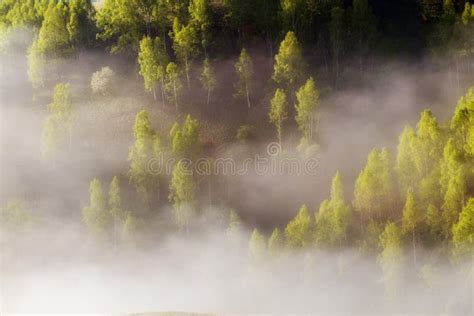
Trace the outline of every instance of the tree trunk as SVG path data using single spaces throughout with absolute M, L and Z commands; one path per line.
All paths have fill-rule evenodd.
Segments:
M 190 90 L 190 84 L 189 67 L 188 58 L 185 58 L 185 70 L 186 74 L 187 86 L 188 90 Z
M 174 92 L 174 99 L 175 103 L 176 113 L 178 113 L 178 105 L 177 94 L 176 83 L 173 84 Z
M 155 102 L 157 99 L 156 93 L 156 89 L 154 86 L 152 89 L 154 100 Z
M 246 82 L 246 96 L 248 108 L 249 108 L 251 107 L 249 95 L 249 90 Z
M 209 106 L 210 102 L 210 96 L 211 92 L 210 89 L 208 89 L 207 94 L 207 106 Z

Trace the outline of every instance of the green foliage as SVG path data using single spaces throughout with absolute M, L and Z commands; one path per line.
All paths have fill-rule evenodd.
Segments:
M 318 246 L 323 247 L 339 246 L 347 239 L 347 232 L 350 222 L 350 206 L 344 202 L 344 193 L 343 189 L 342 178 L 339 172 L 337 172 L 332 181 L 331 190 L 331 195 L 329 200 L 324 200 L 321 204 L 319 211 L 316 215 L 315 241 Z
M 207 46 L 209 45 L 210 39 L 211 18 L 210 13 L 210 0 L 190 0 L 188 9 L 190 18 L 190 23 L 194 29 L 197 33 L 198 38 L 199 38 L 204 51 L 206 51 Z
M 253 63 L 245 48 L 243 48 L 240 53 L 239 58 L 235 65 L 235 71 L 238 77 L 238 80 L 235 86 L 235 92 L 234 97 L 245 97 L 247 102 L 249 109 L 251 105 L 250 100 L 250 95 L 252 87 L 253 67 Z
M 195 211 L 196 201 L 196 185 L 194 181 L 192 171 L 188 165 L 183 161 L 179 161 L 175 166 L 172 173 L 172 177 L 170 183 L 170 190 L 169 199 L 172 203 L 176 222 L 179 228 L 187 231 L 190 219 L 193 215 Z
M 251 140 L 255 138 L 256 131 L 254 126 L 248 125 L 241 125 L 237 130 L 235 138 L 239 143 L 244 144 Z
M 452 230 L 453 241 L 454 247 L 454 251 L 457 256 L 464 256 L 468 257 L 474 255 L 474 198 L 470 198 L 459 215 L 458 221 L 453 225 Z
M 48 115 L 43 126 L 42 139 L 42 154 L 44 158 L 52 158 L 63 146 L 71 147 L 72 129 L 75 122 L 75 112 L 73 107 L 71 98 L 70 85 L 62 83 L 55 86 L 53 94 L 53 101 L 48 106 Z
M 464 168 L 460 167 L 456 172 L 454 176 L 449 180 L 447 189 L 446 190 L 442 207 L 444 224 L 443 222 L 445 236 L 448 238 L 451 234 L 451 229 L 452 225 L 456 222 L 459 213 L 462 209 L 464 202 L 466 190 L 466 177 Z
M 284 245 L 282 236 L 281 232 L 279 228 L 275 228 L 272 232 L 268 242 L 268 251 L 271 257 L 277 257 L 281 254 Z
M 145 89 L 149 91 L 153 91 L 154 98 L 156 101 L 156 85 L 160 82 L 162 94 L 162 102 L 164 102 L 164 94 L 166 74 L 166 66 L 168 63 L 169 58 L 163 46 L 161 39 L 157 37 L 153 40 L 147 36 L 140 41 L 140 49 L 138 55 L 138 63 L 140 68 L 139 72 L 144 80 Z
M 395 223 L 388 223 L 385 228 L 379 239 L 382 250 L 378 260 L 383 272 L 383 280 L 387 294 L 392 298 L 396 297 L 398 294 L 400 289 L 404 265 L 404 255 L 402 242 L 401 231 Z
M 197 40 L 196 35 L 194 28 L 190 25 L 185 26 L 180 23 L 178 18 L 175 18 L 173 22 L 173 28 L 169 35 L 173 40 L 173 49 L 176 55 L 180 61 L 184 68 L 187 81 L 187 86 L 190 90 L 190 71 L 192 60 L 194 56 L 197 52 L 196 45 Z
M 110 221 L 110 214 L 106 206 L 106 200 L 104 199 L 101 182 L 98 179 L 94 178 L 91 182 L 89 187 L 90 201 L 88 206 L 83 208 L 82 212 L 83 220 L 90 233 L 95 236 L 101 236 L 105 235 Z
M 313 224 L 307 207 L 304 204 L 300 209 L 298 213 L 287 225 L 285 229 L 285 237 L 287 245 L 293 248 L 301 248 L 309 246 L 311 244 L 313 228 Z
M 38 44 L 38 40 L 36 38 L 32 43 L 28 50 L 27 56 L 28 74 L 28 79 L 32 84 L 33 88 L 36 89 L 43 87 L 45 82 L 46 61 L 44 55 L 40 51 Z
M 369 219 L 380 221 L 386 220 L 392 216 L 394 204 L 393 199 L 394 195 L 393 178 L 391 171 L 391 166 L 390 155 L 387 149 L 380 151 L 373 149 L 369 154 L 366 165 L 359 175 L 355 183 L 353 204 L 355 212 L 358 212 L 363 222 Z
M 67 27 L 67 7 L 65 3 L 61 1 L 60 2 L 50 1 L 47 9 L 44 15 L 44 19 L 38 34 L 38 52 L 48 58 L 62 58 L 70 56 L 73 51 L 69 33 Z
M 416 183 L 416 167 L 415 163 L 413 159 L 413 153 L 415 149 L 415 141 L 416 135 L 414 130 L 409 126 L 405 126 L 405 127 L 399 138 L 399 143 L 397 149 L 396 165 L 395 168 L 396 169 L 399 181 L 400 189 L 402 192 L 406 192 L 409 187 L 414 187 Z
M 443 231 L 442 230 L 442 215 L 439 209 L 435 206 L 431 204 L 430 204 L 426 212 L 425 217 L 425 221 L 428 228 L 430 237 L 433 242 L 439 242 L 441 239 Z
M 143 222 L 130 212 L 127 212 L 127 213 L 122 229 L 122 237 L 125 243 L 129 244 L 130 245 L 137 245 L 139 241 L 140 233 L 143 229 L 144 224 L 143 223 Z
M 175 123 L 170 132 L 171 141 L 173 154 L 178 158 L 196 159 L 199 155 L 201 151 L 201 147 L 199 139 L 199 125 L 198 121 L 189 115 L 187 115 L 184 124 L 180 127 L 178 123 Z
M 90 0 L 70 0 L 68 6 L 69 4 L 69 17 L 67 23 L 67 29 L 69 33 L 71 42 L 74 46 L 85 45 L 90 45 L 95 36 L 95 27 L 93 23 L 94 16 L 95 14 L 95 10 Z
M 302 49 L 294 33 L 289 31 L 280 45 L 278 53 L 275 57 L 275 62 L 273 70 L 273 75 L 272 77 L 275 82 L 286 87 L 291 87 L 298 83 L 303 76 L 305 64 L 302 53 Z
M 274 96 L 271 100 L 271 104 L 269 114 L 270 123 L 271 123 L 275 126 L 277 133 L 278 141 L 281 147 L 282 139 L 282 129 L 283 123 L 287 120 L 288 116 L 287 109 L 286 111 L 287 105 L 286 95 L 282 89 L 278 88 L 275 92 Z
M 130 163 L 128 174 L 130 182 L 135 188 L 142 202 L 149 204 L 153 192 L 158 184 L 158 177 L 151 172 L 150 165 L 153 159 L 157 159 L 160 152 L 160 138 L 152 129 L 148 114 L 144 109 L 136 115 L 134 127 L 134 135 L 135 143 L 130 147 L 129 152 L 128 159 Z
M 364 234 L 362 239 L 359 245 L 359 249 L 362 253 L 369 254 L 375 253 L 379 251 L 381 247 L 380 246 L 379 237 L 383 231 L 384 228 L 383 225 L 373 220 L 369 220 L 368 224 L 364 228 Z
M 466 152 L 472 154 L 472 137 L 474 122 L 474 88 L 470 88 L 465 96 L 461 97 L 457 105 L 453 116 L 451 120 L 451 128 L 454 133 L 456 142 L 460 148 L 465 148 Z
M 207 92 L 207 105 L 209 105 L 211 92 L 216 88 L 217 82 L 216 78 L 215 77 L 214 71 L 208 59 L 209 58 L 206 58 L 203 63 L 203 65 L 201 73 L 200 80 L 204 90 Z
M 228 227 L 226 232 L 229 239 L 234 242 L 238 240 L 243 232 L 243 225 L 240 217 L 236 211 L 234 210 L 230 210 L 229 215 L 229 222 Z
M 319 96 L 319 92 L 316 88 L 313 78 L 310 77 L 303 86 L 300 87 L 296 94 L 297 102 L 295 106 L 296 110 L 296 115 L 295 119 L 297 123 L 298 127 L 302 134 L 302 139 L 309 143 L 313 142 L 316 136 L 318 125 L 319 117 L 318 110 L 320 103 Z
M 170 103 L 174 103 L 176 111 L 178 111 L 178 98 L 182 89 L 182 86 L 180 78 L 180 72 L 177 65 L 171 61 L 166 68 L 166 78 L 165 89 L 169 94 Z

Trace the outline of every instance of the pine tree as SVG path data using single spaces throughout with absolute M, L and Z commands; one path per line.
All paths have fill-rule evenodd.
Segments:
M 173 47 L 175 54 L 179 59 L 184 69 L 186 77 L 187 84 L 187 88 L 190 89 L 190 71 L 192 59 L 196 53 L 196 35 L 194 29 L 190 24 L 185 26 L 180 23 L 178 18 L 175 18 L 173 22 L 173 28 L 171 33 L 170 31 L 170 36 L 173 40 Z
M 302 53 L 302 49 L 294 33 L 289 31 L 280 45 L 278 54 L 275 57 L 274 71 L 272 77 L 275 82 L 286 87 L 292 87 L 299 82 L 303 75 L 305 64 Z
M 271 105 L 269 115 L 270 123 L 274 124 L 277 131 L 277 135 L 279 144 L 281 149 L 282 141 L 282 127 L 283 123 L 287 120 L 288 116 L 287 109 L 286 111 L 287 106 L 286 95 L 282 89 L 278 88 L 275 92 L 274 96 L 271 100 Z
M 457 222 L 453 225 L 452 230 L 453 241 L 454 247 L 454 251 L 455 255 L 460 257 L 464 256 L 468 257 L 474 255 L 474 198 L 470 198 L 459 215 Z
M 404 256 L 402 243 L 401 230 L 393 223 L 388 223 L 385 228 L 379 239 L 382 250 L 378 260 L 383 272 L 383 279 L 386 291 L 389 297 L 393 298 L 397 296 L 400 289 L 404 263 Z
M 287 225 L 285 229 L 285 238 L 288 245 L 293 248 L 302 248 L 310 245 L 312 238 L 312 226 L 313 226 L 310 214 L 305 204 L 300 209 L 298 213 Z
M 114 247 L 117 248 L 118 234 L 118 224 L 124 220 L 124 212 L 122 206 L 122 202 L 120 186 L 117 176 L 114 176 L 111 182 L 109 187 L 108 198 L 108 205 L 113 221 L 113 227 Z
M 83 220 L 90 233 L 96 236 L 103 236 L 106 232 L 109 223 L 110 217 L 109 213 L 106 207 L 106 202 L 103 195 L 102 187 L 101 183 L 98 179 L 94 178 L 91 182 L 89 187 L 90 199 L 89 205 L 82 210 Z
M 173 205 L 173 211 L 177 225 L 181 229 L 188 231 L 189 223 L 190 219 L 195 211 L 196 193 L 196 185 L 194 181 L 192 171 L 189 166 L 182 161 L 179 161 L 174 167 L 170 184 L 170 190 L 169 199 Z
M 320 104 L 319 97 L 319 93 L 315 86 L 314 80 L 311 78 L 309 78 L 304 85 L 300 88 L 296 94 L 297 102 L 295 106 L 296 110 L 296 115 L 295 119 L 297 123 L 298 127 L 302 134 L 302 138 L 305 142 L 310 143 L 314 140 L 317 132 L 319 116 L 317 112 Z
M 62 83 L 55 86 L 53 94 L 53 101 L 48 106 L 48 117 L 47 117 L 43 127 L 42 138 L 42 143 L 43 147 L 42 154 L 44 158 L 49 158 L 58 152 L 61 148 L 66 146 L 71 148 L 72 130 L 75 120 L 75 112 L 72 105 L 70 89 L 70 85 Z
M 144 37 L 140 43 L 140 48 L 138 56 L 138 63 L 140 67 L 140 73 L 144 80 L 145 89 L 153 92 L 154 99 L 156 100 L 156 86 L 159 82 L 161 86 L 162 101 L 164 104 L 164 84 L 166 76 L 166 71 L 165 66 L 168 62 L 168 57 L 163 48 L 160 37 L 156 37 L 153 41 L 150 37 Z
M 179 77 L 180 73 L 178 67 L 175 63 L 171 62 L 167 65 L 166 70 L 166 80 L 165 89 L 170 95 L 170 102 L 174 103 L 176 111 L 177 113 L 178 111 L 178 98 L 180 94 L 182 87 L 181 81 Z
M 417 254 L 416 250 L 417 236 L 417 232 L 419 229 L 419 225 L 422 219 L 422 215 L 415 201 L 413 191 L 409 189 L 406 195 L 405 205 L 403 210 L 402 217 L 402 231 L 404 235 L 410 234 L 412 238 L 413 262 L 415 269 L 417 266 Z
M 207 92 L 207 105 L 209 105 L 210 101 L 211 92 L 216 88 L 217 82 L 216 78 L 215 77 L 214 71 L 208 59 L 209 58 L 206 58 L 203 63 L 203 67 L 201 73 L 200 80 L 204 90 Z
M 248 108 L 252 107 L 251 106 L 250 99 L 250 95 L 252 86 L 253 68 L 253 63 L 245 48 L 243 48 L 241 52 L 238 60 L 235 66 L 235 71 L 238 77 L 238 80 L 235 86 L 235 97 L 245 97 L 247 102 Z

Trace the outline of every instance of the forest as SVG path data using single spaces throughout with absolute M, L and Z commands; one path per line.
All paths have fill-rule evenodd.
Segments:
M 0 313 L 142 313 L 146 312 L 340 314 L 472 314 L 474 309 L 474 3 L 461 0 L 0 0 L 0 244 Z

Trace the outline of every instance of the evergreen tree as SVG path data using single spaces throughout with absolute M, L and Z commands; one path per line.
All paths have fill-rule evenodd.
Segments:
M 412 190 L 408 190 L 406 197 L 405 204 L 402 215 L 402 230 L 403 234 L 410 234 L 412 238 L 413 262 L 415 269 L 417 266 L 417 254 L 416 250 L 417 236 L 417 231 L 419 231 L 419 225 L 422 219 L 422 215 L 418 207 L 415 202 L 414 194 L 413 194 Z
M 62 147 L 67 146 L 71 149 L 72 130 L 75 120 L 75 112 L 72 105 L 70 89 L 70 85 L 62 83 L 55 86 L 53 94 L 53 101 L 48 106 L 48 115 L 43 127 L 42 138 L 42 143 L 43 147 L 42 154 L 44 158 L 52 157 Z
M 161 44 L 161 40 L 158 36 L 153 40 L 149 37 L 144 37 L 140 43 L 140 48 L 138 56 L 138 63 L 140 67 L 140 73 L 144 80 L 145 89 L 153 92 L 154 99 L 156 100 L 156 86 L 159 81 L 161 86 L 162 102 L 165 103 L 164 95 L 166 72 L 165 66 L 168 62 L 168 57 Z
M 380 243 L 382 250 L 378 260 L 383 272 L 383 280 L 387 294 L 392 298 L 397 296 L 400 289 L 404 263 L 404 256 L 402 243 L 401 230 L 393 223 L 388 223 L 380 237 Z
M 194 29 L 190 24 L 185 26 L 180 23 L 178 18 L 175 18 L 173 24 L 173 29 L 171 33 L 170 31 L 170 36 L 173 40 L 173 47 L 175 54 L 179 59 L 184 69 L 186 77 L 187 84 L 187 88 L 190 89 L 190 71 L 192 59 L 196 53 L 196 35 Z
M 319 92 L 316 88 L 313 78 L 309 78 L 304 85 L 300 88 L 296 94 L 297 102 L 295 106 L 296 110 L 296 115 L 295 119 L 297 123 L 298 127 L 302 134 L 302 142 L 311 143 L 314 139 L 316 135 L 318 126 L 319 114 L 317 113 L 320 104 L 319 97 Z
M 470 198 L 459 215 L 457 222 L 453 225 L 452 230 L 453 241 L 454 247 L 454 253 L 458 256 L 469 256 L 474 254 L 474 198 Z
M 178 113 L 178 98 L 180 94 L 182 87 L 181 81 L 179 77 L 180 73 L 178 67 L 175 63 L 171 62 L 167 65 L 166 70 L 166 78 L 165 89 L 170 95 L 170 102 L 175 104 L 176 113 L 177 111 Z
M 288 245 L 293 248 L 302 248 L 310 245 L 312 238 L 311 239 L 312 231 L 312 226 L 313 226 L 310 214 L 305 204 L 300 209 L 298 213 L 287 225 L 285 229 L 285 238 Z
M 292 87 L 299 82 L 303 75 L 305 64 L 302 53 L 302 49 L 294 33 L 289 31 L 286 35 L 284 40 L 281 42 L 278 53 L 275 57 L 275 62 L 273 70 L 273 75 L 272 77 L 275 82 L 286 87 Z
M 238 60 L 235 66 L 235 71 L 238 77 L 238 80 L 235 86 L 235 91 L 236 89 L 235 96 L 238 97 L 245 97 L 247 102 L 248 107 L 249 109 L 251 105 L 250 100 L 250 94 L 252 86 L 253 68 L 253 63 L 245 48 L 243 48 L 241 52 Z
M 206 58 L 203 63 L 203 67 L 201 73 L 200 80 L 204 90 L 207 92 L 207 105 L 209 105 L 210 101 L 211 92 L 216 88 L 217 82 L 216 78 L 215 77 L 214 71 L 208 59 L 209 58 Z
M 177 224 L 179 228 L 188 231 L 189 223 L 190 219 L 195 211 L 196 193 L 196 185 L 193 178 L 192 170 L 183 161 L 179 161 L 174 167 L 170 184 L 170 191 L 169 198 L 173 205 L 173 212 Z
M 283 123 L 287 120 L 288 116 L 287 109 L 286 111 L 287 106 L 286 95 L 282 89 L 278 88 L 275 92 L 275 96 L 271 99 L 271 103 L 269 115 L 270 121 L 275 127 L 277 131 L 278 142 L 281 148 L 282 142 L 282 127 Z
M 106 202 L 103 195 L 102 187 L 101 183 L 98 179 L 94 178 L 91 182 L 89 187 L 90 199 L 89 205 L 82 210 L 83 220 L 90 233 L 96 236 L 103 236 L 106 232 L 109 223 L 110 217 L 109 213 L 106 207 Z

